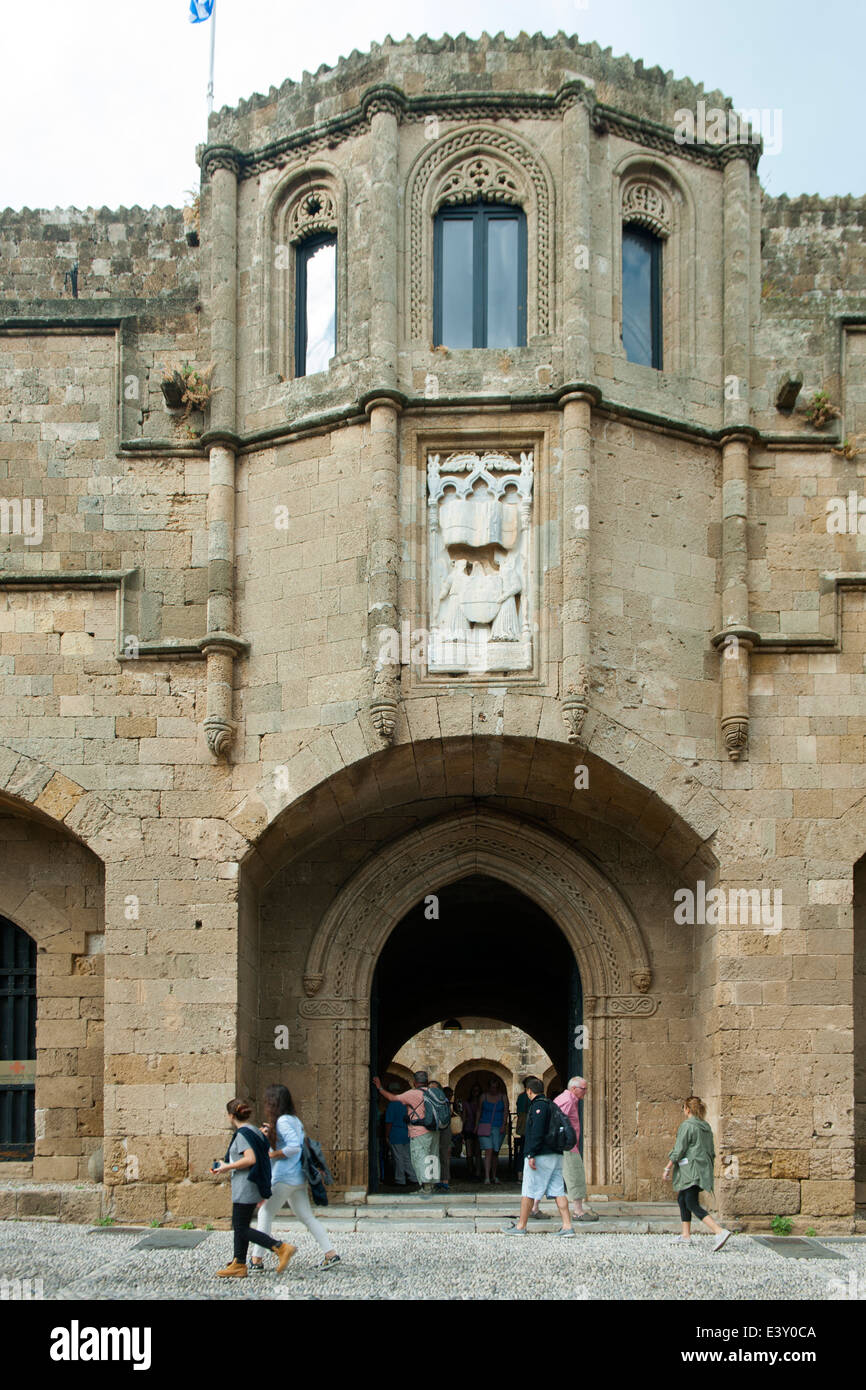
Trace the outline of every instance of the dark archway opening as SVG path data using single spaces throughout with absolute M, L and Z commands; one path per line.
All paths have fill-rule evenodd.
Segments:
M 488 876 L 470 875 L 420 902 L 396 925 L 378 959 L 371 995 L 371 1060 L 375 1072 L 383 1073 L 402 1045 L 421 1030 L 450 1016 L 476 1015 L 508 1021 L 534 1037 L 548 1053 L 560 1075 L 566 1077 L 582 1070 L 582 1050 L 576 1046 L 576 1031 L 583 1020 L 581 982 L 573 952 L 558 925 L 535 902 L 503 882 Z M 370 1109 L 370 1190 L 378 1190 L 382 1141 L 380 1107 L 375 1097 Z

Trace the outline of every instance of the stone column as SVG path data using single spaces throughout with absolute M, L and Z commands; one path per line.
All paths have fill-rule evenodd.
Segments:
M 590 115 L 585 93 L 570 87 L 565 100 L 562 135 L 562 176 L 564 243 L 561 284 L 563 321 L 563 380 L 567 383 L 589 382 L 592 374 L 590 329 L 591 309 L 591 230 Z
M 399 409 L 394 399 L 378 397 L 368 404 L 371 451 L 373 458 L 372 488 L 368 512 L 369 575 L 368 580 L 368 640 L 372 669 L 371 713 L 376 731 L 389 744 L 394 736 L 400 688 L 399 642 L 400 638 L 399 603 L 400 546 L 399 539 Z
M 745 434 L 727 436 L 723 442 L 722 526 L 722 629 L 713 640 L 720 649 L 722 691 L 721 696 L 721 727 L 727 753 L 732 760 L 738 760 L 748 741 L 750 654 L 758 634 L 749 626 L 748 558 L 747 554 L 749 439 Z
M 207 660 L 207 713 L 204 725 L 208 747 L 216 758 L 228 754 L 236 729 L 232 717 L 233 667 L 235 656 L 247 646 L 233 636 L 235 476 L 235 461 L 238 443 L 236 410 L 237 330 L 237 183 L 239 162 L 235 151 L 219 147 L 205 154 L 204 167 L 211 180 L 211 207 L 208 234 L 211 250 L 211 353 L 214 366 L 209 428 L 203 442 L 209 446 L 210 477 L 207 508 L 208 528 L 208 574 L 207 635 L 202 648 Z
M 371 158 L 372 180 L 370 203 L 371 250 L 370 255 L 370 351 L 374 385 L 367 400 L 373 471 L 371 498 L 368 513 L 369 538 L 368 637 L 372 676 L 371 714 L 378 735 L 389 744 L 394 736 L 400 687 L 399 642 L 399 585 L 400 563 L 399 518 L 399 451 L 398 418 L 401 399 L 396 391 L 397 369 L 398 170 L 400 93 L 386 88 L 373 91 L 363 107 L 371 126 Z
M 727 146 L 724 153 L 727 160 L 724 170 L 723 333 L 724 377 L 724 426 L 749 425 L 750 327 L 750 286 L 751 230 L 750 226 L 751 174 L 747 157 L 748 147 Z
M 394 388 L 397 378 L 397 295 L 399 190 L 398 185 L 399 121 L 400 106 L 396 94 L 385 91 L 374 94 L 364 107 L 371 127 L 371 168 L 372 180 L 370 204 L 370 348 L 376 388 Z
M 587 709 L 590 653 L 590 523 L 591 447 L 591 396 L 586 392 L 575 391 L 563 396 L 562 479 L 563 530 L 562 563 L 562 673 L 561 688 L 562 709 L 569 743 L 580 744 Z

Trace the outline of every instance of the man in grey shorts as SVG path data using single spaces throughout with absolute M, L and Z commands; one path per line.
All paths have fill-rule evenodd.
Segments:
M 562 1218 L 562 1227 L 558 1235 L 562 1237 L 574 1237 L 568 1200 L 563 1179 L 563 1158 L 561 1153 L 546 1149 L 546 1136 L 549 1124 L 552 1102 L 545 1097 L 543 1083 L 538 1077 L 530 1076 L 525 1079 L 524 1085 L 529 1101 L 525 1138 L 524 1163 L 520 1215 L 517 1223 L 504 1228 L 506 1234 L 526 1235 L 527 1222 L 534 1202 L 548 1196 L 553 1197 Z

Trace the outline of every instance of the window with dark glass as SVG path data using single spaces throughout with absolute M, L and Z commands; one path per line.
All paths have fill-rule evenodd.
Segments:
M 434 343 L 452 348 L 524 346 L 526 342 L 526 219 L 521 209 L 480 202 L 469 206 L 442 209 L 434 221 Z
M 622 342 L 629 361 L 661 369 L 662 365 L 661 277 L 662 241 L 651 232 L 639 226 L 624 225 L 622 237 Z
M 336 352 L 336 235 L 326 234 L 311 238 L 296 247 L 295 375 L 299 377 L 328 370 L 330 360 Z

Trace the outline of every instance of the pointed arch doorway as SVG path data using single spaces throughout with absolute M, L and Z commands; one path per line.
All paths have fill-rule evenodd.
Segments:
M 509 886 L 551 919 L 572 955 L 582 987 L 585 1044 L 582 1070 L 590 1085 L 585 1114 L 587 1177 L 592 1184 L 617 1192 L 623 1186 L 622 1046 L 621 1019 L 652 1015 L 658 1004 L 648 993 L 652 969 L 634 914 L 606 877 L 568 842 L 529 818 L 508 815 L 481 804 L 426 823 L 386 845 L 348 880 L 321 920 L 307 958 L 300 1016 L 314 1054 L 330 1058 L 327 1069 L 320 1069 L 320 1138 L 330 1151 L 339 1183 L 358 1187 L 368 1183 L 371 1041 L 375 1014 L 373 989 L 377 963 L 392 933 L 417 904 L 467 879 L 479 877 Z M 558 1040 L 554 1047 L 561 1056 L 564 1044 Z
M 371 994 L 371 1069 L 383 1076 L 401 1045 L 431 1024 L 451 1015 L 480 1015 L 504 1020 L 538 1040 L 563 1077 L 582 1072 L 582 990 L 578 964 L 566 938 L 546 912 L 535 901 L 499 878 L 473 873 L 420 900 L 393 929 L 376 963 Z M 378 1190 L 381 1152 L 378 1100 L 372 1095 L 369 1134 L 369 1190 Z M 426 1068 L 433 1079 L 441 1070 L 436 1055 L 415 1057 L 412 1065 Z

